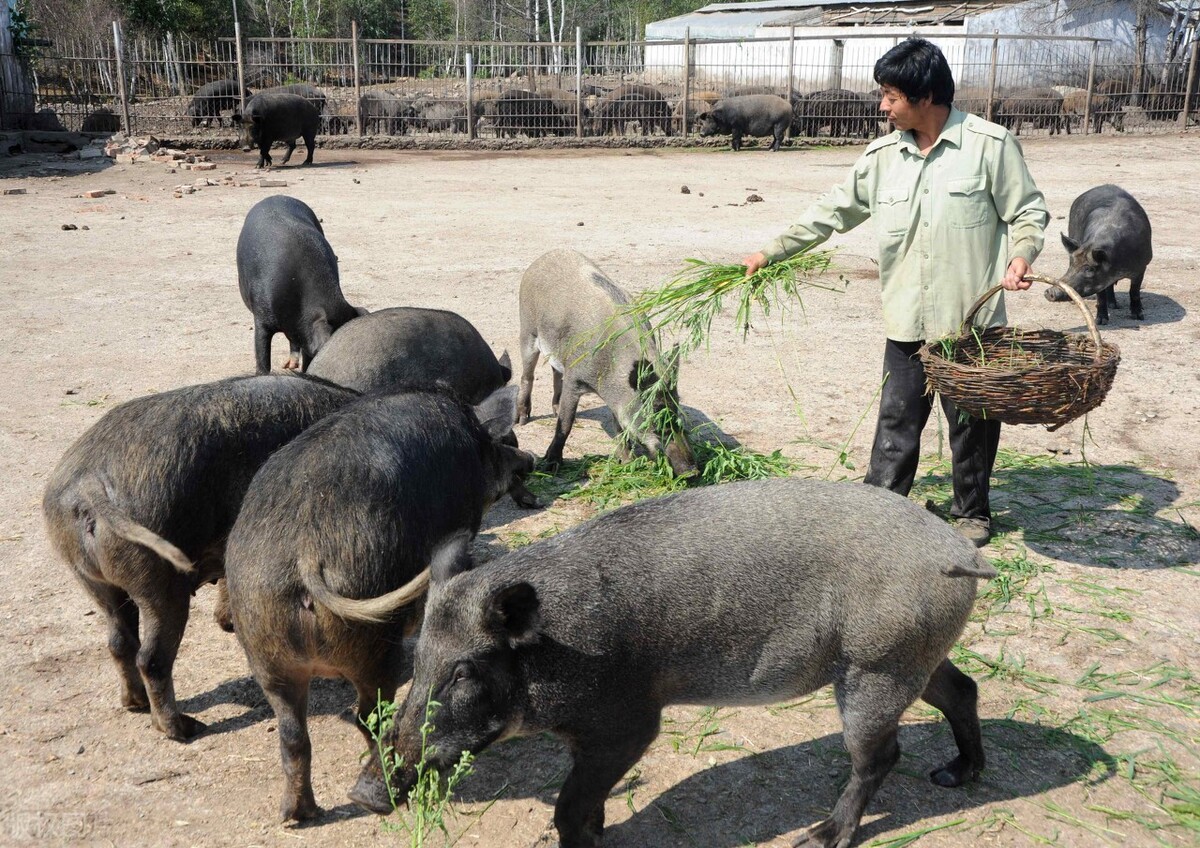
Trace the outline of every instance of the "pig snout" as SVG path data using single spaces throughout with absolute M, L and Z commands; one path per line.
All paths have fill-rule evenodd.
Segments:
M 372 813 L 385 816 L 393 812 L 392 796 L 389 792 L 378 757 L 372 755 L 364 766 L 355 784 L 348 793 L 349 798 L 359 806 Z M 398 770 L 392 778 L 397 803 L 404 801 L 407 797 L 408 789 L 415 781 L 415 772 L 407 786 L 397 785 L 404 782 L 404 775 Z
M 694 456 L 686 439 L 682 434 L 677 434 L 667 442 L 664 452 L 675 476 L 682 477 L 691 476 L 697 472 Z
M 1045 294 L 1045 298 L 1052 302 L 1064 302 L 1069 300 L 1069 295 L 1059 287 L 1055 286 L 1046 289 Z

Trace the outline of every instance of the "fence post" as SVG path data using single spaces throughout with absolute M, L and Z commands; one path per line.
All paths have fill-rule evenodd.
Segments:
M 794 81 L 795 32 L 795 26 L 791 26 L 789 35 L 788 54 L 787 81 L 787 98 L 791 103 L 795 88 Z
M 576 138 L 583 138 L 583 128 L 582 113 L 583 107 L 582 84 L 583 47 L 581 27 L 577 26 L 575 30 L 576 72 Z
M 354 97 L 357 132 L 360 138 L 364 136 L 363 118 L 361 102 L 361 83 L 358 30 L 357 21 L 352 19 L 351 27 Z
M 118 90 L 124 121 L 124 127 L 126 135 L 132 136 L 133 132 L 130 117 L 123 64 L 122 49 L 122 41 L 118 22 L 113 20 L 113 31 L 115 51 L 115 57 L 118 81 Z
M 994 35 L 992 41 L 988 93 L 986 107 L 986 119 L 990 122 L 995 120 L 994 109 L 998 51 L 998 44 L 999 40 L 998 35 Z
M 683 99 L 681 137 L 685 138 L 689 135 L 690 117 L 690 97 L 692 77 L 691 71 L 692 63 L 690 32 L 690 27 L 685 27 L 683 47 L 683 68 L 684 72 L 683 89 Z
M 468 50 L 464 55 L 466 80 L 465 84 L 465 92 L 467 108 L 467 126 L 468 138 L 474 140 L 477 136 L 473 88 L 473 54 Z
M 834 51 L 834 56 L 829 88 L 834 89 L 842 89 L 844 53 L 845 41 L 841 39 L 833 39 Z
M 1181 128 L 1186 130 L 1188 125 L 1188 115 L 1190 111 L 1197 70 L 1198 39 L 1194 36 L 1190 42 L 1191 52 L 1184 98 L 1183 110 L 1179 119 Z
M 1098 42 L 1093 39 L 1089 63 L 1089 67 L 1086 90 L 1085 107 L 1083 119 L 1083 134 L 1087 135 L 1089 131 L 1092 108 L 1092 100 L 1094 88 L 1094 81 L 1096 58 L 1098 47 Z M 1066 120 L 1070 120 L 1069 114 Z
M 245 77 L 241 30 L 239 21 L 235 21 L 234 25 L 235 35 L 235 49 L 239 90 L 239 106 L 238 115 L 243 114 L 245 109 Z

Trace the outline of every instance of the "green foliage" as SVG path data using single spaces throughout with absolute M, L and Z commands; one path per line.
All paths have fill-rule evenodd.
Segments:
M 473 756 L 467 751 L 462 751 L 458 760 L 448 775 L 441 774 L 430 762 L 429 737 L 435 729 L 433 718 L 441 704 L 430 697 L 426 700 L 425 716 L 420 729 L 421 741 L 420 757 L 414 767 L 418 778 L 407 795 L 407 809 L 402 812 L 399 826 L 385 823 L 386 828 L 403 830 L 407 834 L 410 848 L 424 848 L 437 833 L 441 833 L 449 843 L 450 837 L 445 818 L 451 811 L 451 797 L 458 784 L 472 772 Z M 395 774 L 405 768 L 405 762 L 385 740 L 394 726 L 396 707 L 395 703 L 381 699 L 365 723 L 383 767 L 385 783 L 394 810 L 399 808 L 395 785 Z
M 40 27 L 36 21 L 32 20 L 26 3 L 18 3 L 10 12 L 9 28 L 16 55 L 23 62 L 28 62 L 37 55 L 37 48 L 29 43 L 35 36 Z
M 233 28 L 232 7 L 229 0 L 117 0 L 130 28 L 145 32 L 160 33 L 186 34 L 199 38 L 213 38 L 231 35 Z

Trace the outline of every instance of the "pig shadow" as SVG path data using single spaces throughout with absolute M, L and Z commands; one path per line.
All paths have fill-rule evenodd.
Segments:
M 257 682 L 249 676 L 224 681 L 209 691 L 180 701 L 180 709 L 204 721 L 204 712 L 217 706 L 227 704 L 245 707 L 246 711 L 237 715 L 208 723 L 204 736 L 234 732 L 274 718 L 274 714 Z M 353 713 L 356 697 L 354 689 L 347 681 L 339 679 L 315 678 L 311 681 L 307 716 L 336 715 L 351 723 L 358 721 Z
M 610 794 L 610 807 L 626 798 L 637 810 L 628 820 L 606 827 L 604 844 L 609 848 L 632 848 L 636 846 L 728 848 L 765 843 L 813 824 L 828 816 L 851 772 L 840 732 L 708 767 L 705 751 L 693 760 L 690 752 L 675 754 L 656 742 L 656 763 L 675 756 L 695 762 L 697 771 L 652 799 L 639 792 L 639 779 L 622 780 Z M 868 807 L 867 815 L 884 814 L 861 827 L 854 844 L 867 845 L 874 837 L 987 804 L 1008 802 L 1074 783 L 1092 787 L 1116 775 L 1117 761 L 1100 746 L 1061 729 L 999 718 L 981 722 L 989 765 L 976 781 L 955 790 L 932 785 L 925 773 L 949 760 L 955 747 L 946 722 L 911 724 L 900 727 L 901 759 Z M 477 758 L 474 775 L 458 790 L 463 801 L 486 802 L 497 797 L 533 797 L 552 806 L 571 762 L 562 745 L 548 736 L 501 745 Z M 654 768 L 642 763 L 641 772 Z
M 1133 319 L 1130 313 L 1128 291 L 1118 288 L 1117 293 L 1118 306 L 1109 306 L 1110 323 L 1096 327 L 1103 338 L 1105 333 L 1115 330 L 1136 330 L 1144 326 L 1181 322 L 1187 314 L 1186 308 L 1171 297 L 1144 291 L 1141 295 L 1142 299 L 1144 319 Z M 1068 332 L 1086 334 L 1088 330 L 1084 322 L 1077 326 L 1064 330 Z M 1089 306 L 1093 319 L 1095 316 L 1095 296 L 1084 299 Z M 1072 307 L 1073 317 L 1079 317 L 1077 308 Z
M 1001 450 L 992 485 L 993 529 L 997 534 L 1018 530 L 1026 547 L 1048 557 L 1087 566 L 1135 569 L 1156 569 L 1200 562 L 1200 534 L 1176 511 L 1180 493 L 1176 483 L 1131 465 L 1089 465 L 1028 457 Z M 930 473 L 913 490 L 919 501 L 929 496 L 937 513 L 949 514 L 950 476 Z

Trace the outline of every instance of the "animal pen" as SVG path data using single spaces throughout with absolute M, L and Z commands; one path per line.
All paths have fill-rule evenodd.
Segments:
M 230 138 L 236 103 L 200 116 L 188 112 L 198 89 L 221 79 L 250 95 L 261 90 L 302 83 L 316 87 L 324 135 L 443 137 L 447 139 L 509 138 L 516 144 L 545 137 L 694 138 L 700 133 L 704 113 L 722 96 L 770 92 L 792 103 L 792 137 L 870 138 L 888 130 L 880 121 L 872 68 L 879 55 L 908 35 L 923 35 L 938 44 L 949 59 L 957 84 L 956 105 L 1007 126 L 1019 135 L 1106 131 L 1154 132 L 1186 127 L 1197 105 L 1197 52 L 1194 38 L 1159 61 L 1134 62 L 1127 47 L 1097 38 L 953 33 L 939 27 L 891 32 L 863 27 L 814 34 L 795 27 L 773 38 L 586 42 L 577 31 L 575 41 L 516 43 L 361 39 L 355 26 L 348 38 L 223 38 L 208 43 L 175 37 L 126 39 L 116 23 L 111 40 L 86 44 L 52 43 L 24 61 L 36 100 L 29 112 L 14 114 L 8 98 L 2 126 L 18 129 L 119 130 L 203 146 Z

